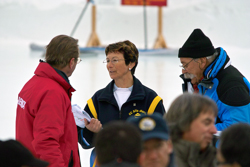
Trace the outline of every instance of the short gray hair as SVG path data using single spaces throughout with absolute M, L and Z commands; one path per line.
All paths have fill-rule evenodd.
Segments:
M 170 129 L 171 139 L 174 141 L 181 139 L 184 132 L 188 131 L 190 128 L 191 123 L 201 114 L 199 113 L 213 112 L 213 113 L 216 118 L 218 111 L 218 109 L 216 104 L 213 100 L 199 94 L 193 94 L 186 92 L 185 93 L 177 97 L 172 103 L 169 109 L 165 115 L 164 114 L 164 118 L 167 122 Z
M 216 59 L 219 54 L 218 51 L 214 51 L 216 52 L 212 55 L 206 57 L 206 58 L 209 62 L 210 63 Z

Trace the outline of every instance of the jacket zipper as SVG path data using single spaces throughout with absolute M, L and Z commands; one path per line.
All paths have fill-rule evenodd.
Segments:
M 121 119 L 121 115 L 122 111 L 120 109 L 119 111 L 119 119 Z
M 118 108 L 119 112 L 119 119 L 121 119 L 121 116 L 122 112 L 123 111 L 119 110 L 119 106 L 116 105 L 106 100 L 105 99 L 106 102 L 112 105 L 113 105 Z

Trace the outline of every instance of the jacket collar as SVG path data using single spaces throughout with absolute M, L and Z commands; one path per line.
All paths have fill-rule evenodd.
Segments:
M 75 91 L 74 87 L 73 89 L 72 87 L 67 81 L 67 80 L 58 73 L 57 72 L 52 66 L 45 62 L 41 61 L 36 69 L 34 73 L 35 75 L 51 79 L 59 83 L 65 90 L 68 94 Z M 70 96 L 71 98 L 71 95 Z
M 217 75 L 220 71 L 220 70 L 229 66 L 230 65 L 231 65 L 230 59 L 227 54 L 224 50 L 224 49 L 220 47 L 220 48 L 215 49 L 219 52 L 219 56 L 205 69 L 203 76 L 204 74 L 204 79 L 198 84 L 209 89 L 211 89 L 213 87 L 213 83 L 212 81 Z
M 181 156 L 186 160 L 190 159 L 188 160 L 194 159 L 192 160 L 199 159 L 199 157 L 205 156 L 209 153 L 211 152 L 215 152 L 215 149 L 210 144 L 202 153 L 200 150 L 200 145 L 197 143 L 188 141 L 181 139 L 174 142 L 173 143 L 174 147 L 174 151 L 177 153 L 181 153 Z
M 133 88 L 130 96 L 127 101 L 136 100 L 134 99 L 140 100 L 144 98 L 145 96 L 145 92 L 143 88 L 143 86 L 139 80 L 134 76 L 133 77 Z M 114 86 L 114 80 L 112 80 L 104 89 L 104 90 L 101 94 L 98 99 L 100 101 L 107 101 L 111 102 L 115 104 L 116 102 L 115 98 L 113 94 Z
M 197 155 L 198 156 L 199 151 L 200 153 L 200 148 L 199 144 L 180 139 L 180 140 L 173 142 L 174 147 L 174 151 L 178 152 L 176 153 L 181 153 L 183 158 L 186 160 L 187 158 L 188 160 L 188 157 Z
M 66 83 L 67 81 L 69 85 L 70 83 L 70 82 L 66 74 L 62 71 L 55 68 L 53 69 L 62 77 L 66 80 Z
M 210 78 L 214 78 L 222 68 L 224 68 L 227 63 L 228 63 L 230 59 L 227 55 L 227 54 L 224 50 L 224 49 L 220 47 L 220 48 L 215 49 L 219 52 L 219 56 L 205 69 L 204 74 L 205 78 L 209 79 Z
M 184 78 L 184 74 L 182 74 L 178 77 L 182 78 L 185 83 L 187 82 L 191 82 L 191 79 L 186 79 Z

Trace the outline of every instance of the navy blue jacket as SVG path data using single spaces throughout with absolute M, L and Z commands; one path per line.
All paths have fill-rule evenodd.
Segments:
M 209 97 L 214 100 L 217 104 L 219 110 L 216 122 L 216 127 L 219 132 L 223 130 L 232 124 L 240 122 L 250 123 L 250 98 L 249 94 L 250 86 L 249 82 L 236 68 L 231 65 L 231 62 L 229 57 L 223 49 L 224 48 L 217 48 L 219 55 L 205 70 L 203 74 L 204 78 L 198 85 L 199 93 Z M 184 78 L 183 91 L 188 91 L 192 89 L 188 88 L 191 86 L 190 80 L 185 80 Z
M 109 83 L 106 87 L 96 92 L 91 99 L 89 99 L 87 104 L 84 109 L 91 117 L 96 118 L 100 121 L 102 125 L 104 125 L 109 122 L 115 120 L 125 120 L 131 115 L 135 116 L 140 116 L 145 114 L 149 114 L 154 112 L 158 112 L 163 115 L 165 112 L 161 97 L 157 96 L 156 92 L 145 86 L 141 84 L 141 82 L 135 77 L 133 77 L 134 82 L 133 87 L 131 94 L 126 102 L 122 106 L 120 111 L 113 92 L 114 80 Z M 90 131 L 86 128 L 82 128 L 78 127 L 78 140 L 82 147 L 86 149 L 93 147 L 92 142 L 94 133 Z M 96 115 L 93 111 L 93 107 L 90 107 L 92 103 L 96 111 Z

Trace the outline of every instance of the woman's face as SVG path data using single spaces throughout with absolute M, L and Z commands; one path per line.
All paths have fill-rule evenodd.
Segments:
M 113 78 L 115 81 L 120 79 L 122 80 L 127 78 L 127 77 L 132 75 L 130 70 L 128 69 L 131 68 L 131 70 L 134 66 L 134 63 L 131 63 L 128 65 L 125 64 L 125 60 L 123 54 L 118 52 L 111 52 L 113 53 L 108 53 L 108 55 L 106 57 L 107 65 L 107 69 L 112 80 Z

